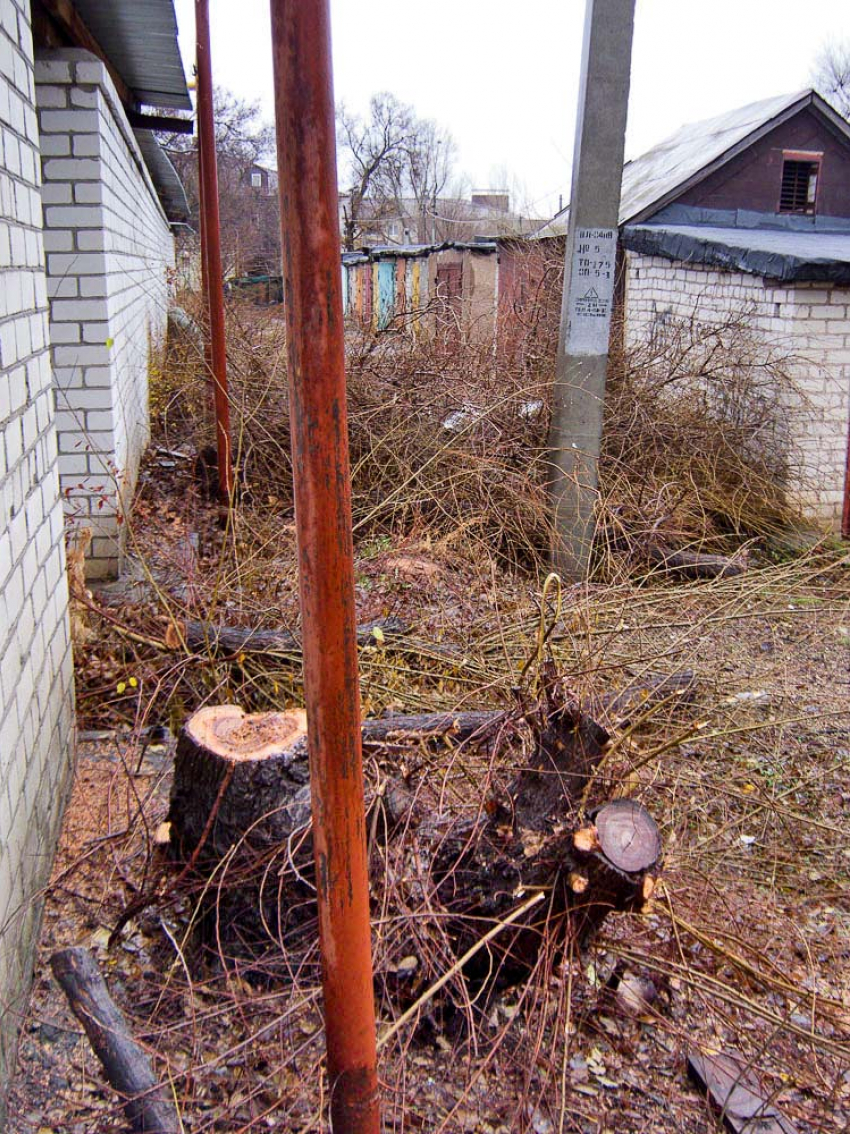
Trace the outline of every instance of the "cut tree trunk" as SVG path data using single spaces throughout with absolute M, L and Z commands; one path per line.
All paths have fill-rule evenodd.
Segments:
M 544 701 L 522 714 L 491 713 L 439 714 L 364 722 L 363 735 L 366 745 L 449 737 L 472 742 L 499 734 L 514 738 L 524 721 L 534 739 L 532 754 L 510 783 L 484 803 L 477 818 L 425 807 L 425 817 L 409 809 L 406 822 L 393 837 L 408 839 L 434 904 L 442 908 L 441 928 L 457 957 L 466 953 L 477 938 L 513 911 L 530 892 L 543 889 L 548 896 L 465 966 L 467 982 L 494 990 L 524 979 L 533 968 L 544 938 L 562 943 L 567 936 L 584 943 L 611 911 L 637 908 L 651 890 L 662 847 L 655 821 L 638 802 L 622 800 L 604 803 L 585 816 L 583 797 L 610 741 L 607 731 L 583 711 L 564 683 L 548 673 Z M 170 816 L 171 848 L 178 861 L 190 864 L 202 885 L 213 875 L 221 882 L 224 861 L 231 881 L 217 889 L 215 915 L 219 940 L 225 923 L 237 924 L 241 945 L 270 934 L 275 941 L 296 941 L 307 919 L 313 919 L 309 776 L 304 715 L 299 712 L 247 715 L 234 705 L 201 709 L 187 723 L 178 742 Z M 381 799 L 411 797 L 401 779 L 385 784 Z
M 208 652 L 226 655 L 252 654 L 273 655 L 300 655 L 302 646 L 300 635 L 287 630 L 231 626 L 189 619 L 183 625 L 183 635 L 187 647 L 193 652 Z M 357 627 L 357 643 L 362 646 L 380 640 L 381 636 L 392 637 L 403 636 L 410 628 L 399 619 L 379 619 Z
M 49 959 L 52 969 L 68 1000 L 75 1017 L 80 1021 L 111 1085 L 121 1097 L 124 1110 L 133 1130 L 139 1134 L 177 1134 L 182 1128 L 175 1106 L 168 1092 L 155 1077 L 148 1058 L 141 1046 L 133 1039 L 124 1017 L 110 996 L 104 980 L 91 953 L 86 948 L 76 947 L 57 952 Z
M 655 545 L 649 549 L 650 558 L 653 563 L 667 570 L 689 578 L 718 578 L 738 576 L 748 569 L 745 561 L 724 556 L 684 550 L 673 550 L 662 545 Z

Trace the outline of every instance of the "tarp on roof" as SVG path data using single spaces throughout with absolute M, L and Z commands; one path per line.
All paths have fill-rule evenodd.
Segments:
M 802 91 L 753 103 L 713 118 L 683 126 L 672 135 L 639 157 L 625 164 L 623 172 L 619 224 L 644 220 L 654 210 L 661 207 L 773 128 L 810 104 L 827 117 L 835 129 L 850 140 L 850 126 L 812 88 Z M 540 238 L 566 235 L 569 213 L 568 206 L 533 236 Z
M 74 5 L 82 19 L 119 74 L 140 103 L 159 108 L 192 110 L 192 104 L 189 95 L 177 38 L 178 32 L 173 0 L 74 0 Z
M 622 231 L 622 245 L 630 251 L 680 262 L 713 266 L 728 270 L 737 270 L 786 283 L 808 281 L 850 285 L 850 233 L 789 231 L 746 228 L 720 228 L 698 225 L 646 225 L 625 225 Z

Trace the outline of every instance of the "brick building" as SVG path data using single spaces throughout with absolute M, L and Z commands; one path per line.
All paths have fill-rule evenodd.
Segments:
M 93 528 L 94 575 L 116 570 L 120 551 L 120 517 L 147 435 L 147 372 L 166 318 L 167 274 L 174 259 L 169 217 L 180 213 L 182 190 L 139 107 L 191 107 L 178 50 L 172 0 L 146 0 L 142 21 L 135 0 L 0 0 L 0 497 L 3 529 L 0 539 L 0 1031 L 0 1089 L 13 1064 L 16 1026 L 28 992 L 32 953 L 40 918 L 39 891 L 48 878 L 72 771 L 73 689 L 65 564 L 63 498 L 71 521 Z
M 682 127 L 676 134 L 624 167 L 620 216 L 622 258 L 621 289 L 627 342 L 637 343 L 668 334 L 672 328 L 695 320 L 706 326 L 738 315 L 772 349 L 782 348 L 802 400 L 789 417 L 790 443 L 803 457 L 802 465 L 790 472 L 788 490 L 818 526 L 850 535 L 850 489 L 848 475 L 850 399 L 850 125 L 816 92 L 809 90 L 749 105 L 714 119 Z M 560 237 L 567 231 L 568 209 L 537 233 L 539 238 Z

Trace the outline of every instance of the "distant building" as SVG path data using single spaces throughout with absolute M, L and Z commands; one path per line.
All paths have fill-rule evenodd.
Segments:
M 792 442 L 805 454 L 805 466 L 789 489 L 814 521 L 850 535 L 850 487 L 848 483 L 848 419 L 850 415 L 850 125 L 813 89 L 752 104 L 710 120 L 684 126 L 671 137 L 624 167 L 620 215 L 622 262 L 620 291 L 628 343 L 662 335 L 678 321 L 697 320 L 706 324 L 738 314 L 769 344 L 786 344 L 792 373 L 809 409 L 794 419 L 804 423 Z M 534 234 L 538 238 L 560 238 L 567 232 L 568 208 Z
M 493 335 L 497 288 L 498 250 L 496 242 L 482 241 L 462 243 L 390 245 L 342 254 L 343 307 L 348 319 L 375 331 L 396 330 L 417 335 L 421 333 L 436 334 L 450 340 Z
M 276 196 L 278 189 L 278 174 L 275 168 L 259 163 L 253 163 L 244 175 L 244 184 L 262 196 Z
M 529 233 L 539 226 L 540 220 L 526 217 L 512 210 L 509 193 L 500 191 L 477 191 L 468 198 L 440 197 L 423 201 L 410 197 L 395 199 L 366 197 L 361 203 L 358 214 L 356 244 L 358 248 L 388 245 L 409 245 L 447 242 L 469 242 L 479 238 L 488 238 Z M 340 229 L 344 238 L 350 203 L 350 194 L 340 194 Z

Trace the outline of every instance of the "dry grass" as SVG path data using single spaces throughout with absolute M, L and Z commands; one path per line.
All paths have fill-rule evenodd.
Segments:
M 532 689 L 543 649 L 586 699 L 653 673 L 694 669 L 700 697 L 687 716 L 649 713 L 617 736 L 596 788 L 629 793 L 644 802 L 663 827 L 666 861 L 663 887 L 649 916 L 612 918 L 591 953 L 581 957 L 544 947 L 533 979 L 490 1004 L 472 1003 L 459 976 L 449 982 L 466 1026 L 424 1034 L 406 1023 L 381 1048 L 381 1080 L 387 1131 L 498 1132 L 705 1130 L 705 1106 L 684 1082 L 684 1055 L 691 1044 L 736 1047 L 761 1070 L 802 1132 L 837 1129 L 848 1116 L 850 992 L 841 958 L 850 924 L 846 774 L 850 752 L 845 686 L 850 602 L 846 557 L 824 551 L 730 579 L 673 586 L 646 574 L 646 539 L 657 536 L 714 550 L 771 533 L 791 516 L 780 486 L 794 455 L 772 445 L 788 385 L 782 361 L 756 353 L 740 327 L 680 329 L 680 338 L 616 360 L 612 378 L 597 575 L 588 585 L 540 593 L 549 540 L 545 493 L 546 381 L 551 372 L 552 326 L 541 316 L 498 352 L 472 341 L 441 342 L 402 334 L 352 335 L 349 374 L 359 617 L 401 616 L 413 625 L 410 637 L 361 650 L 362 695 L 368 712 L 513 705 L 517 686 Z M 320 1129 L 325 1102 L 317 946 L 309 931 L 284 942 L 269 934 L 267 965 L 233 955 L 215 929 L 199 951 L 187 892 L 175 891 L 152 840 L 167 807 L 172 742 L 150 726 L 178 725 L 202 703 L 236 701 L 251 708 L 289 707 L 303 701 L 298 658 L 215 657 L 175 647 L 168 627 L 188 614 L 246 625 L 298 627 L 282 328 L 277 316 L 237 307 L 230 312 L 231 378 L 245 498 L 222 532 L 191 481 L 189 457 L 209 439 L 194 350 L 176 350 L 155 389 L 159 443 L 173 452 L 148 464 L 131 534 L 142 582 L 89 613 L 95 639 L 79 646 L 79 709 L 87 722 L 125 726 L 116 746 L 92 744 L 51 888 L 44 951 L 88 937 L 180 1101 L 187 1130 Z M 374 950 L 382 1035 L 395 1011 L 381 991 L 405 957 L 416 954 L 421 992 L 446 975 L 456 961 L 410 838 L 383 839 L 380 806 L 372 829 Z M 425 745 L 387 749 L 366 761 L 370 799 L 398 775 L 434 809 L 476 814 L 489 790 L 522 756 L 508 732 L 494 748 L 434 752 Z M 54 1071 L 63 1081 L 32 1123 L 22 1099 L 15 1134 L 47 1124 L 79 1134 L 120 1128 L 115 1105 L 91 1087 L 100 1077 L 85 1046 L 71 1031 Z M 67 1020 L 42 975 L 24 1053 L 31 1096 L 41 1076 L 40 1013 L 61 1030 Z M 624 969 L 653 979 L 659 996 L 637 1015 L 622 1008 L 606 981 Z M 142 893 L 154 898 L 107 951 L 105 934 Z M 291 882 L 292 860 L 283 854 L 266 866 L 267 889 L 283 893 Z M 238 884 L 225 863 L 212 888 Z
M 618 585 L 568 591 L 558 617 L 554 593 L 543 602 L 548 652 L 585 694 L 623 685 L 645 673 L 695 669 L 700 698 L 685 717 L 652 716 L 617 736 L 605 774 L 651 809 L 663 827 L 666 861 L 663 887 L 649 916 L 612 919 L 590 955 L 563 959 L 546 947 L 532 981 L 488 1006 L 466 1002 L 467 1027 L 423 1039 L 409 1023 L 381 1049 L 381 1069 L 387 1130 L 483 1131 L 597 1130 L 600 1119 L 614 1129 L 706 1129 L 702 1103 L 684 1084 L 683 1056 L 691 1044 L 738 1049 L 760 1069 L 801 1131 L 830 1130 L 848 1104 L 850 993 L 843 960 L 850 920 L 846 849 L 850 845 L 845 788 L 850 745 L 845 679 L 850 602 L 846 560 L 826 555 L 751 572 L 741 578 L 673 587 Z M 150 837 L 166 806 L 169 754 L 158 741 L 141 754 L 130 738 L 100 762 L 109 807 L 86 839 L 77 834 L 51 890 L 51 945 L 93 934 L 108 974 L 128 991 L 133 1018 L 173 1082 L 190 1130 L 262 1129 L 267 1117 L 294 1130 L 319 1131 L 323 1094 L 317 951 L 310 932 L 284 944 L 268 938 L 270 973 L 223 947 L 202 959 L 193 938 L 185 894 L 171 892 L 166 875 L 155 903 L 128 925 L 116 950 L 106 953 L 101 927 L 112 928 L 123 908 L 162 877 Z M 503 590 L 494 606 L 476 595 L 462 631 L 445 626 L 445 640 L 464 645 L 471 676 L 460 690 L 452 666 L 411 656 L 367 647 L 362 656 L 365 688 L 388 684 L 399 705 L 503 702 L 535 648 L 540 616 L 522 590 Z M 454 962 L 424 880 L 417 878 L 413 840 L 383 841 L 373 828 L 375 965 L 381 981 L 411 952 L 419 956 L 424 989 Z M 477 807 L 494 779 L 520 758 L 507 739 L 494 753 L 470 748 L 438 757 L 426 747 L 394 748 L 367 762 L 370 796 L 388 776 L 406 775 L 410 790 L 459 813 Z M 80 1042 L 70 1088 L 60 1103 L 84 1131 L 109 1130 L 109 1106 L 81 1088 L 99 1075 Z M 659 997 L 635 1017 L 606 988 L 606 975 L 618 965 L 654 980 Z M 291 867 L 283 854 L 267 865 L 268 887 L 285 889 Z M 268 704 L 288 699 L 273 691 L 274 669 L 252 676 Z M 245 680 L 235 659 L 215 664 L 220 682 Z M 382 1033 L 393 1018 L 389 1001 L 378 998 Z M 53 1020 L 58 1002 L 44 987 L 40 1004 Z M 465 986 L 454 978 L 450 994 L 463 1005 Z M 213 885 L 229 889 L 226 863 Z M 225 700 L 232 688 L 222 683 L 213 695 Z M 149 690 L 137 696 L 141 721 Z M 187 669 L 213 663 L 179 659 Z
M 421 537 L 474 561 L 484 556 L 533 574 L 543 572 L 552 542 L 547 495 L 549 406 L 556 333 L 553 309 L 541 301 L 494 341 L 483 327 L 434 335 L 411 333 L 410 318 L 401 315 L 382 333 L 351 329 L 348 354 L 349 425 L 356 541 Z M 723 552 L 753 540 L 770 540 L 802 523 L 786 491 L 791 481 L 803 488 L 801 456 L 793 448 L 793 422 L 808 409 L 792 380 L 793 360 L 753 337 L 745 315 L 706 327 L 694 321 L 662 327 L 651 343 L 612 355 L 600 480 L 599 530 L 595 577 L 608 580 L 646 570 L 653 543 Z M 256 504 L 270 503 L 278 512 L 291 508 L 292 490 L 283 324 L 280 309 L 265 312 L 234 305 L 229 314 L 229 368 L 237 454 L 243 484 Z M 186 343 L 176 346 L 155 395 L 161 429 L 168 444 L 202 445 L 211 424 L 200 390 L 198 350 Z

